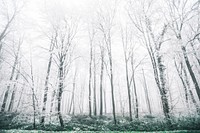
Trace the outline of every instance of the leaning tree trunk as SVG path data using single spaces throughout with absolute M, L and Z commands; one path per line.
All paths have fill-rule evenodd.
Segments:
M 53 56 L 51 52 L 49 59 L 47 71 L 46 75 L 45 84 L 44 96 L 43 100 L 42 115 L 41 120 L 41 124 L 44 124 L 45 122 L 45 115 L 46 107 L 47 97 L 49 86 L 48 88 L 49 81 L 49 77 L 51 68 L 52 60 L 52 56 Z
M 194 105 L 198 114 L 200 115 L 200 110 L 199 106 L 196 101 L 193 94 L 192 90 L 190 88 L 190 83 L 188 77 L 187 72 L 183 66 L 183 71 L 185 79 L 186 84 L 189 91 L 189 92 L 192 102 Z
M 150 116 L 152 113 L 150 101 L 149 95 L 147 87 L 146 79 L 145 76 L 143 68 L 142 70 L 144 82 L 144 87 L 146 99 L 148 109 Z
M 180 63 L 181 67 L 181 70 L 179 70 L 179 68 L 175 60 L 174 61 L 175 67 L 177 71 L 178 74 L 183 86 L 185 95 L 185 101 L 188 109 L 189 109 L 189 105 L 188 107 L 189 103 L 188 99 L 189 101 L 188 96 L 188 90 L 186 82 L 188 81 L 185 82 L 185 80 L 187 80 L 186 78 L 184 81 L 184 77 L 182 73 L 184 73 L 184 74 L 186 77 L 185 73 L 185 69 L 182 67 L 184 67 L 182 62 Z
M 190 75 L 195 87 L 196 93 L 197 91 L 198 98 L 200 101 L 200 89 L 198 83 L 198 82 L 194 73 L 192 69 L 192 67 L 190 63 L 189 58 L 188 58 L 185 46 L 181 46 L 181 48 L 184 58 L 186 65 Z
M 13 93 L 12 91 L 10 103 L 8 109 L 8 111 L 12 111 L 14 103 L 16 91 L 16 83 L 15 83 L 13 87 Z M 19 76 L 20 72 L 18 70 L 15 80 L 15 82 L 17 82 L 18 78 L 19 80 Z
M 1 107 L 1 112 L 7 111 L 6 110 L 6 106 L 9 93 L 11 85 L 10 87 L 10 82 L 8 86 L 7 85 L 6 91 L 4 95 L 3 103 Z M 13 67 L 10 79 L 11 82 L 13 79 L 14 72 L 15 68 Z
M 22 87 L 21 90 L 22 88 L 19 98 L 16 108 L 15 112 L 16 111 L 17 113 L 21 102 L 23 92 L 25 88 L 25 82 L 24 82 Z
M 159 53 L 157 53 L 157 60 L 159 73 L 160 83 L 160 92 L 162 104 L 165 117 L 168 119 L 170 118 L 170 114 L 169 116 L 170 111 L 168 99 L 167 94 L 166 78 L 165 71 L 165 67 L 162 60 L 162 55 L 159 55 Z
M 9 81 L 11 82 L 13 79 L 15 73 L 16 67 L 18 63 L 18 58 L 21 44 L 18 45 L 17 53 L 15 57 L 15 59 L 14 63 L 12 67 L 12 70 L 11 75 Z M 8 101 L 8 97 L 11 85 L 9 84 L 11 83 L 9 83 L 6 90 L 3 101 L 3 103 L 1 107 L 1 112 L 7 111 L 6 110 L 6 104 L 8 103 L 7 99 Z
M 198 114 L 199 116 L 200 114 L 200 109 L 198 103 L 197 103 L 191 90 L 189 90 L 189 93 L 191 97 L 193 103 L 195 107 Z

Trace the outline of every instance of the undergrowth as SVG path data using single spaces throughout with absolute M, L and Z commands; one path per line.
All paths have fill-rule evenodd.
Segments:
M 129 119 L 125 117 L 117 117 L 118 122 L 115 125 L 113 122 L 112 117 L 106 116 L 98 117 L 100 116 L 90 117 L 86 115 L 74 115 L 76 116 L 72 116 L 64 117 L 65 121 L 65 126 L 61 128 L 58 122 L 57 116 L 54 117 L 51 122 L 45 123 L 45 125 L 43 125 L 39 124 L 39 115 L 37 118 L 36 125 L 36 129 L 38 130 L 55 131 L 162 131 L 183 130 L 200 130 L 200 117 L 198 116 L 189 116 L 171 117 L 170 122 L 165 120 L 166 119 L 160 118 L 152 117 L 145 117 L 137 119 L 133 119 L 133 121 L 129 121 Z M 30 114 L 25 115 L 21 115 L 17 113 L 0 113 L 0 129 L 6 129 L 6 130 L 10 129 L 31 130 L 33 130 L 32 116 Z

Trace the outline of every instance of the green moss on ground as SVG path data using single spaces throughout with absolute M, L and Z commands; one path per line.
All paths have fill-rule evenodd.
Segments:
M 138 119 L 133 119 L 132 123 L 127 118 L 121 117 L 117 117 L 118 123 L 115 125 L 112 120 L 112 117 L 107 116 L 99 117 L 93 117 L 91 118 L 86 115 L 75 115 L 77 116 L 62 117 L 65 119 L 65 123 L 63 128 L 60 127 L 58 119 L 54 119 L 51 123 L 47 123 L 43 126 L 42 127 L 39 123 L 39 117 L 37 117 L 36 126 L 37 131 L 35 132 L 50 131 L 104 131 L 108 132 L 115 131 L 119 131 L 123 132 L 132 131 L 142 132 L 146 131 L 146 132 L 150 131 L 159 132 L 159 131 L 168 133 L 169 132 L 200 132 L 200 117 L 198 116 L 187 116 L 177 118 L 175 117 L 171 119 L 171 124 L 170 124 L 165 120 L 162 118 L 158 118 L 154 117 L 150 118 L 146 117 Z M 9 132 L 18 131 L 16 132 L 24 131 L 24 132 L 28 130 L 29 131 L 34 132 L 33 129 L 32 119 L 30 115 L 25 115 L 21 116 L 18 114 L 1 114 L 0 117 L 0 126 L 1 132 L 5 131 L 5 129 Z M 11 129 L 18 129 L 16 130 L 9 130 Z

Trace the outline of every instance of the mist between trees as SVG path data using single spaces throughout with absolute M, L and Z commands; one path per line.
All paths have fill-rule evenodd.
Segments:
M 119 1 L 115 0 L 107 1 L 103 0 L 90 1 L 90 0 L 70 2 L 62 0 L 58 1 L 53 0 L 47 1 L 0 0 L 0 18 L 1 20 L 0 29 L 0 104 L 1 114 L 13 113 L 19 116 L 27 115 L 31 122 L 34 129 L 38 125 L 42 125 L 59 122 L 59 126 L 64 127 L 69 119 L 74 116 L 85 115 L 89 118 L 98 117 L 103 118 L 104 116 L 111 118 L 114 125 L 120 124 L 121 119 L 124 118 L 131 122 L 143 118 L 153 119 L 157 117 L 163 119 L 168 125 L 172 125 L 172 119 L 182 116 L 194 116 L 199 117 L 200 109 L 200 38 L 200 2 L 196 0 L 131 0 Z

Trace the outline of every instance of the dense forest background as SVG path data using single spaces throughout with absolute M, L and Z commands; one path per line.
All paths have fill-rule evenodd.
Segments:
M 60 129 L 79 130 L 150 130 L 199 129 L 200 117 L 200 15 L 200 2 L 197 0 L 126 0 L 122 1 L 118 0 L 75 0 L 72 2 L 68 0 L 0 0 L 0 115 L 0 128 L 11 129 L 9 128 L 59 130 Z M 86 122 L 89 126 L 83 126 Z

